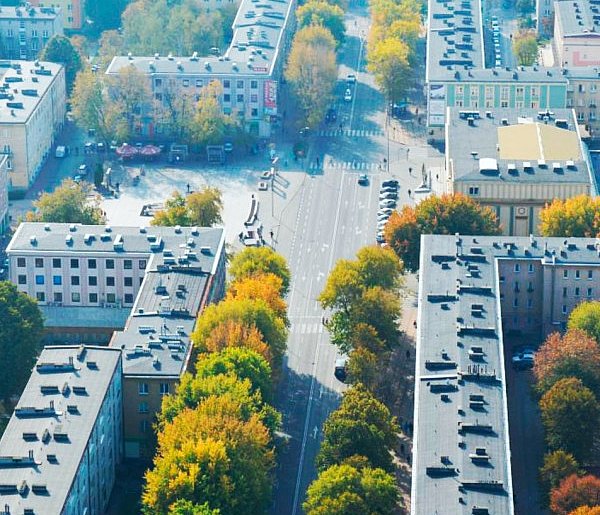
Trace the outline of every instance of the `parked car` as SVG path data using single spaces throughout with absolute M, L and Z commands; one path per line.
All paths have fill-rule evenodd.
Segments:
M 392 213 L 382 213 L 377 215 L 377 220 L 380 221 L 384 220 L 386 221 L 390 218 L 391 214 Z
M 333 108 L 329 108 L 326 113 L 325 119 L 326 123 L 332 123 L 336 121 L 337 119 L 337 113 L 335 109 Z
M 383 207 L 385 208 L 380 208 L 377 213 L 378 215 L 383 214 L 387 214 L 385 215 L 390 216 L 393 211 L 393 209 L 389 207 Z
M 358 184 L 361 185 L 368 185 L 369 180 L 367 175 L 365 174 L 360 174 L 358 178 Z
M 393 208 L 397 206 L 396 200 L 392 199 L 382 199 L 384 200 L 380 200 L 379 205 L 380 207 L 384 207 Z
M 389 180 L 387 180 L 382 182 L 382 187 L 398 187 L 399 183 L 397 180 L 393 179 Z
M 229 142 L 225 142 L 223 146 L 224 151 L 228 153 L 231 153 L 233 150 L 233 143 Z
M 339 381 L 344 382 L 347 376 L 347 358 L 343 357 L 338 357 L 335 362 L 334 375 Z
M 356 75 L 352 74 L 348 74 L 346 80 L 347 84 L 355 84 L 357 80 Z
M 61 145 L 60 145 L 56 147 L 55 153 L 55 157 L 57 158 L 61 158 L 65 157 L 66 153 L 66 147 Z
M 78 174 L 82 176 L 86 176 L 88 173 L 88 166 L 85 164 L 81 164 L 78 168 Z
M 397 199 L 398 195 L 397 192 L 384 192 L 379 195 L 379 199 L 381 200 L 390 199 Z
M 348 102 L 352 101 L 352 93 L 350 88 L 348 88 L 345 90 L 344 97 L 344 101 Z
M 385 239 L 383 231 L 381 231 L 377 233 L 376 241 L 380 244 L 385 243 Z
M 397 190 L 398 188 L 394 186 L 386 186 L 380 188 L 380 193 L 392 192 L 397 192 Z
M 512 362 L 513 366 L 518 369 L 531 369 L 534 364 L 535 352 L 532 348 L 526 347 L 521 347 L 523 348 L 518 348 L 513 351 Z

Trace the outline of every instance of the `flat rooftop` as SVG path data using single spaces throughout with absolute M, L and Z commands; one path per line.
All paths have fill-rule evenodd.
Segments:
M 111 381 L 116 372 L 120 376 L 121 352 L 116 349 L 88 346 L 54 346 L 44 348 L 0 442 L 0 469 L 1 501 L 3 506 L 8 506 L 11 514 L 23 514 L 25 509 L 32 509 L 34 514 L 61 514 L 68 495 Z
M 579 36 L 600 38 L 600 9 L 598 3 L 593 3 L 588 0 L 563 0 L 555 3 L 555 21 L 560 25 L 562 35 L 568 37 Z
M 56 7 L 36 7 L 31 5 L 27 7 L 21 6 L 3 6 L 0 7 L 0 20 L 25 20 L 23 21 L 46 19 L 51 20 L 57 17 L 60 13 L 60 8 Z
M 284 30 L 288 22 L 293 4 L 293 0 L 242 0 L 233 23 L 233 37 L 228 49 L 220 56 L 139 56 L 115 56 L 105 73 L 112 74 L 127 66 L 133 66 L 139 71 L 145 74 L 180 74 L 212 77 L 221 75 L 247 77 L 266 77 L 272 74 L 275 63 L 278 57 Z
M 6 124 L 18 124 L 25 123 L 34 112 L 49 87 L 53 82 L 61 69 L 61 65 L 55 63 L 36 61 L 0 61 L 0 126 Z
M 446 122 L 446 159 L 452 162 L 456 181 L 482 181 L 548 183 L 587 183 L 591 185 L 591 191 L 595 191 L 593 174 L 584 145 L 581 141 L 575 116 L 572 109 L 556 109 L 552 111 L 497 109 L 474 111 L 457 108 L 448 108 Z
M 591 264 L 598 266 L 600 247 L 595 239 L 577 238 L 543 238 L 533 237 L 422 235 L 421 250 L 415 391 L 415 434 L 413 452 L 412 498 L 411 515 L 429 514 L 464 515 L 476 507 L 487 509 L 489 514 L 513 515 L 514 511 L 502 327 L 498 261 L 504 259 L 536 260 L 546 266 L 573 264 Z

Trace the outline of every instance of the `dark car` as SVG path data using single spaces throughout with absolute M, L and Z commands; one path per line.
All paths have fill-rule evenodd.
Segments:
M 325 120 L 328 123 L 332 123 L 336 121 L 337 119 L 337 113 L 335 109 L 331 108 L 329 109 L 328 109 L 326 113 Z
M 368 176 L 365 174 L 360 174 L 358 178 L 358 184 L 361 185 L 368 185 L 369 181 Z
M 393 179 L 391 180 L 387 180 L 382 182 L 382 187 L 398 187 L 399 183 L 397 180 Z
M 334 375 L 339 381 L 344 382 L 347 376 L 347 372 L 346 368 L 347 362 L 347 358 L 341 357 L 336 359 L 334 373 Z

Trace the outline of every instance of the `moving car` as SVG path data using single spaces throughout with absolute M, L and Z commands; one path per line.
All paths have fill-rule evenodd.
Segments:
M 534 363 L 535 353 L 534 349 L 527 347 L 521 347 L 523 348 L 518 348 L 513 351 L 512 362 L 513 366 L 518 369 L 529 369 L 533 368 Z
M 347 84 L 355 84 L 357 80 L 356 75 L 352 74 L 348 74 L 346 80 Z
M 368 181 L 368 176 L 365 174 L 360 174 L 358 178 L 358 184 L 361 185 L 368 185 L 369 179 Z
M 344 101 L 348 102 L 352 101 L 352 93 L 349 87 L 345 90 L 344 97 Z

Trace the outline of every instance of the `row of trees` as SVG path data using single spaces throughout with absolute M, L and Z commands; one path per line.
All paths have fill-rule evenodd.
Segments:
M 548 451 L 540 472 L 541 485 L 545 500 L 549 502 L 551 510 L 557 515 L 566 515 L 587 504 L 595 505 L 600 491 L 600 479 L 590 475 L 581 475 L 581 464 L 589 464 L 594 455 L 593 447 L 600 415 L 600 405 L 597 400 L 600 390 L 600 349 L 597 338 L 599 334 L 600 302 L 584 302 L 574 309 L 569 319 L 568 331 L 563 335 L 556 333 L 550 335 L 536 354 L 534 368 L 535 388 L 540 397 L 539 402 Z
M 597 197 L 593 198 L 587 195 L 579 195 L 581 196 L 572 197 L 565 200 L 555 199 L 540 212 L 540 223 L 539 227 L 540 233 L 544 236 L 571 237 L 597 237 L 600 233 L 600 198 Z
M 412 74 L 412 69 L 416 64 L 416 49 L 421 27 L 421 3 L 417 0 L 371 0 L 370 4 L 372 23 L 369 35 L 367 59 L 368 63 L 368 69 L 374 74 L 375 80 L 389 102 L 398 102 L 404 97 Z
M 190 514 L 251 515 L 264 512 L 270 502 L 275 459 L 274 436 L 281 423 L 280 414 L 269 404 L 273 395 L 273 378 L 277 377 L 286 343 L 288 323 L 284 298 L 289 286 L 290 274 L 284 259 L 268 247 L 246 249 L 232 258 L 230 273 L 232 280 L 224 300 L 207 308 L 199 317 L 191 338 L 195 351 L 195 371 L 183 376 L 176 393 L 165 397 L 157 423 L 158 448 L 152 469 L 146 472 L 142 501 L 145 514 Z

